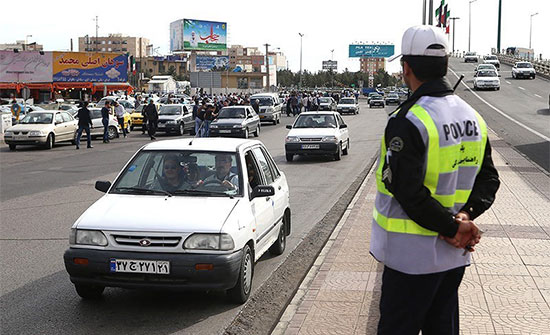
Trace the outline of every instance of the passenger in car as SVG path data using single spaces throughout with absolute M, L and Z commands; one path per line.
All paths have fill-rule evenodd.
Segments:
M 184 179 L 185 173 L 183 169 L 177 156 L 172 154 L 168 155 L 164 159 L 162 175 L 157 177 L 154 182 L 152 186 L 153 189 L 161 189 L 170 192 L 180 189 L 185 189 L 189 183 Z

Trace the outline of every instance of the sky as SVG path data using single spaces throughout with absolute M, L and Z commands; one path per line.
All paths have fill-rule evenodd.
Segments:
M 313 1 L 251 1 L 247 0 L 173 1 L 114 1 L 96 0 L 92 2 L 58 0 L 54 2 L 39 0 L 28 0 L 23 4 L 16 1 L 3 2 L 2 7 L 4 13 L 21 13 L 21 15 L 4 15 L 0 23 L 0 43 L 12 43 L 29 35 L 28 41 L 43 44 L 46 51 L 56 51 L 69 50 L 71 37 L 74 44 L 74 50 L 78 52 L 78 38 L 86 35 L 95 36 L 95 16 L 99 16 L 99 36 L 105 36 L 112 33 L 148 38 L 160 54 L 169 54 L 169 22 L 184 18 L 228 22 L 228 43 L 261 48 L 266 42 L 271 45 L 270 49 L 279 48 L 286 56 L 291 70 L 298 71 L 300 66 L 300 33 L 304 34 L 302 50 L 303 69 L 315 72 L 320 70 L 322 61 L 331 59 L 330 50 L 334 49 L 334 60 L 338 60 L 338 71 L 342 72 L 346 68 L 350 71 L 359 71 L 359 59 L 348 58 L 348 45 L 358 42 L 394 44 L 396 53 L 400 52 L 402 34 L 409 27 L 422 23 L 422 0 L 342 0 L 335 2 Z M 503 5 L 502 16 L 501 49 L 511 46 L 524 47 L 529 46 L 530 15 L 539 12 L 532 19 L 532 45 L 537 55 L 542 54 L 543 58 L 550 59 L 550 0 L 501 0 Z M 484 55 L 497 45 L 498 0 L 477 0 L 471 4 L 471 50 Z M 456 17 L 455 50 L 468 50 L 468 0 L 445 0 L 452 17 Z M 399 61 L 394 61 L 387 66 L 390 73 L 399 71 Z M 448 47 L 452 49 L 452 26 Z M 434 10 L 441 0 L 434 0 Z

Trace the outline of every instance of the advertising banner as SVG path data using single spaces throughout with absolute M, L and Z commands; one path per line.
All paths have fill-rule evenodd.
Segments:
M 126 55 L 113 53 L 93 53 L 71 52 L 53 52 L 53 82 L 127 82 L 128 78 L 127 72 L 128 70 L 128 58 Z
M 196 71 L 224 71 L 228 69 L 229 63 L 229 56 L 208 56 L 196 55 Z
M 52 82 L 52 52 L 27 51 L 20 51 L 16 53 L 12 51 L 0 51 L 0 82 L 27 83 L 37 83 Z
M 182 19 L 170 23 L 170 50 L 171 52 L 184 50 L 183 39 L 183 32 L 184 20 Z
M 322 69 L 326 71 L 333 70 L 331 71 L 336 71 L 337 69 L 337 61 L 327 60 L 329 61 L 322 61 Z
M 226 41 L 227 37 L 227 23 L 225 22 L 199 21 L 201 20 L 183 19 L 183 38 L 184 50 L 218 51 L 227 49 Z
M 364 45 L 349 45 L 349 57 L 377 58 L 385 58 L 394 55 L 394 45 Z

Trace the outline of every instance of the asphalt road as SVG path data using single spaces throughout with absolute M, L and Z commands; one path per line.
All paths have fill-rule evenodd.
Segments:
M 223 330 L 239 312 L 240 306 L 229 303 L 222 292 L 175 292 L 140 290 L 107 289 L 103 300 L 96 302 L 85 302 L 78 297 L 64 269 L 62 255 L 66 248 L 69 228 L 82 212 L 102 195 L 92 187 L 95 180 L 113 180 L 120 168 L 141 145 L 150 142 L 139 132 L 132 132 L 128 139 L 119 139 L 107 145 L 95 140 L 93 149 L 74 150 L 71 144 L 61 144 L 52 150 L 18 147 L 17 152 L 10 152 L 5 146 L 1 148 L 0 183 L 1 214 L 0 241 L 0 265 L 3 269 L 0 280 L 1 333 L 35 334 L 40 333 L 73 334 L 101 333 L 168 334 L 177 332 L 199 334 L 212 334 Z M 283 117 L 280 126 L 264 125 L 259 139 L 264 142 L 280 167 L 286 174 L 290 186 L 293 229 L 284 254 L 278 257 L 264 256 L 256 265 L 252 289 L 257 289 L 337 201 L 340 196 L 363 170 L 377 150 L 388 112 L 383 109 L 370 109 L 362 102 L 362 112 L 356 116 L 343 116 L 349 126 L 351 141 L 350 154 L 337 162 L 327 158 L 296 157 L 293 163 L 287 163 L 284 156 L 284 137 L 288 131 L 283 126 L 294 118 Z M 140 211 L 142 208 L 127 208 L 128 211 Z

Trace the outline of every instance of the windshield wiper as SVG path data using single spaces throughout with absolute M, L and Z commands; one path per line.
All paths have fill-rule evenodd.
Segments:
M 172 193 L 168 192 L 168 191 L 152 189 L 136 187 L 118 187 L 114 189 L 117 190 L 121 190 L 134 191 L 143 193 L 156 194 L 162 194 L 166 195 L 170 197 L 172 196 Z
M 224 193 L 208 191 L 203 190 L 191 189 L 186 189 L 182 190 L 175 190 L 172 195 L 183 195 L 204 196 L 220 196 L 224 197 L 225 196 L 229 196 L 228 194 Z

